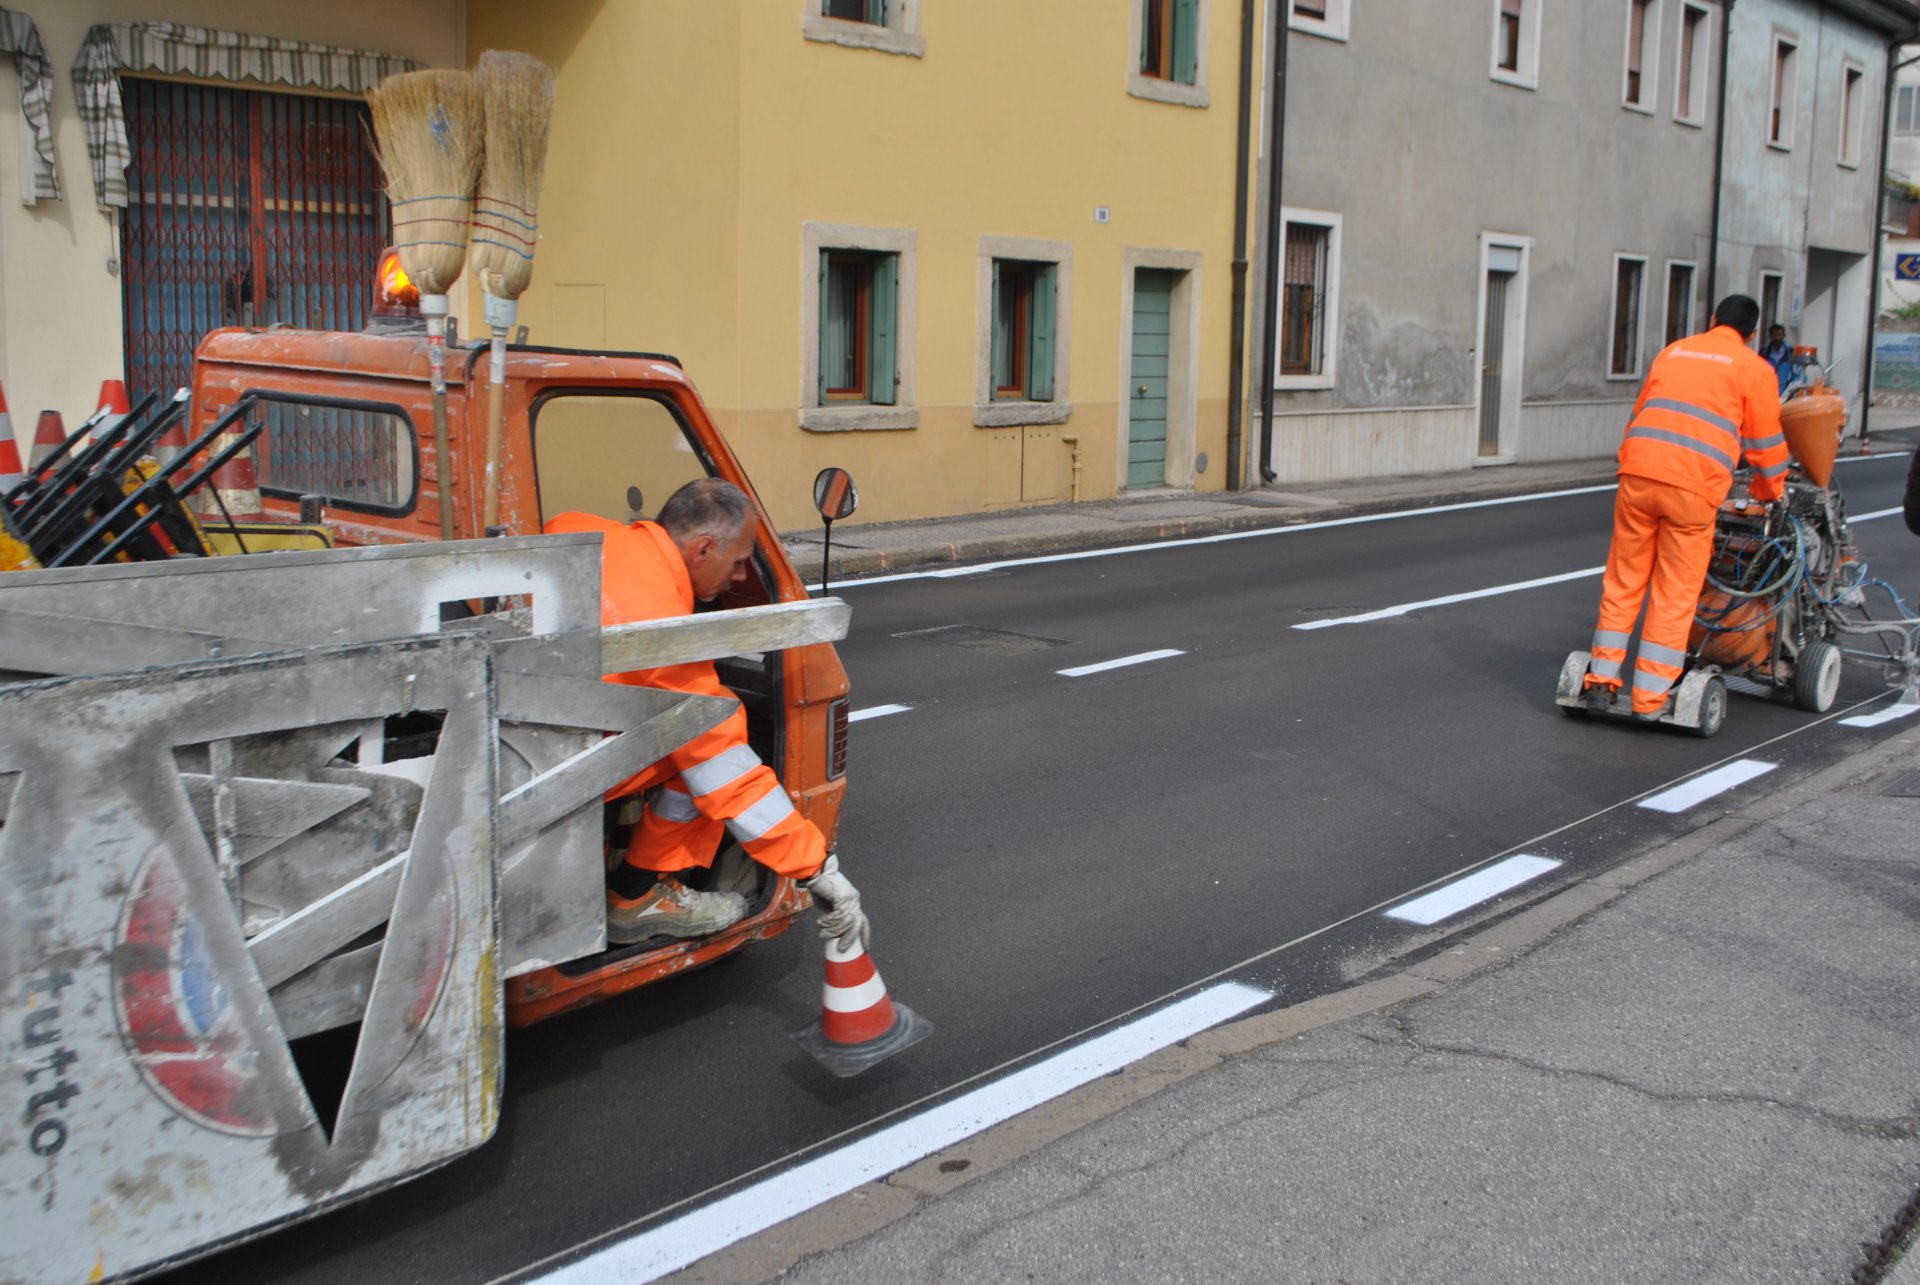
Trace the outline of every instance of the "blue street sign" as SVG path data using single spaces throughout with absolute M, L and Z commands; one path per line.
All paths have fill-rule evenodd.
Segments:
M 1895 275 L 1897 280 L 1910 281 L 1920 281 L 1920 253 L 1901 253 L 1896 256 Z

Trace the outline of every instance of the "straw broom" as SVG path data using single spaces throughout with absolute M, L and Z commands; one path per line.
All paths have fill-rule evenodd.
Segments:
M 467 250 L 473 193 L 479 176 L 483 136 L 482 103 L 472 75 L 462 70 L 437 69 L 397 74 L 384 80 L 368 94 L 380 162 L 386 174 L 398 252 L 403 269 L 421 292 L 420 310 L 427 321 L 442 540 L 454 539 L 453 470 L 447 424 L 445 342 L 450 289 L 460 274 Z
M 478 61 L 473 75 L 485 105 L 486 156 L 475 201 L 473 238 L 468 262 L 484 290 L 484 316 L 491 332 L 490 369 L 484 503 L 485 525 L 492 528 L 499 522 L 499 484 L 507 337 L 517 319 L 517 300 L 529 285 L 538 233 L 537 218 L 554 98 L 554 74 L 545 63 L 527 54 L 487 50 Z

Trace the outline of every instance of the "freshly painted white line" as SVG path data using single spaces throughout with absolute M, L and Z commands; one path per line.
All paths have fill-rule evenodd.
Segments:
M 1851 717 L 1839 720 L 1840 725 L 1853 727 L 1870 728 L 1911 715 L 1920 710 L 1920 704 L 1900 701 L 1868 714 Z
M 851 711 L 848 717 L 850 723 L 909 711 L 913 707 L 903 704 L 887 704 Z
M 1880 519 L 1903 514 L 1903 508 L 1895 507 L 1857 515 L 1851 515 L 1847 518 L 1849 524 Z
M 1212 987 L 923 1112 L 534 1279 L 564 1285 L 635 1285 L 656 1279 L 934 1153 L 1242 1013 L 1272 998 L 1268 991 L 1231 981 Z
M 1322 521 L 1304 521 L 1290 525 L 1163 540 L 1050 555 L 1039 555 L 964 566 L 900 573 L 834 582 L 837 590 L 916 580 L 957 578 L 1034 565 L 1118 556 L 1136 553 L 1308 533 L 1337 528 L 1614 491 L 1615 484 L 1602 485 L 1417 508 Z
M 1667 790 L 1638 801 L 1638 807 L 1669 813 L 1679 813 L 1717 795 L 1774 770 L 1777 765 L 1752 759 L 1740 759 L 1704 773 Z
M 1059 676 L 1077 677 L 1186 654 L 1179 649 L 1162 649 L 1154 651 L 1132 655 L 1112 660 L 1056 671 Z
M 1386 916 L 1421 925 L 1431 925 L 1510 890 L 1560 866 L 1559 860 L 1523 854 L 1513 856 L 1419 897 L 1386 910 Z
M 1428 608 L 1517 592 L 1602 575 L 1604 566 L 1587 569 L 1404 604 L 1348 616 L 1310 621 L 1292 625 L 1293 629 L 1308 631 L 1391 618 Z

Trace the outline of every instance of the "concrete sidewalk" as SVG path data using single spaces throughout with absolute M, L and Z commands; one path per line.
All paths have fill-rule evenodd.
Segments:
M 831 545 L 832 579 L 856 578 L 935 565 L 1031 556 L 1189 537 L 1613 483 L 1615 462 L 1609 458 L 1475 468 L 1447 473 L 1375 478 L 1280 489 L 1266 488 L 1231 493 L 1145 492 L 1111 499 L 890 523 L 840 522 L 833 531 Z M 1920 425 L 1920 411 L 1883 411 L 1874 416 L 1873 444 L 1875 451 L 1910 450 Z M 784 533 L 782 539 L 796 567 L 811 582 L 821 574 L 823 535 L 818 528 Z M 1848 454 L 1858 449 L 1852 438 L 1841 448 Z
M 1913 1257 L 1886 1275 L 1886 1228 L 1920 1205 L 1920 725 L 1821 774 L 1705 823 L 1687 836 L 1518 911 L 1494 911 L 1471 936 L 1416 951 L 1343 992 L 1216 1028 L 706 1260 L 674 1279 L 863 1285 L 904 1281 L 1665 1282 L 1917 1282 Z

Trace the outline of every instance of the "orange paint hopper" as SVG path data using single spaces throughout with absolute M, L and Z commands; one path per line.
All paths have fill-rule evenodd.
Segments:
M 1821 381 L 1786 401 L 1781 410 L 1782 429 L 1790 453 L 1810 480 L 1822 487 L 1829 485 L 1845 422 L 1847 404 L 1835 389 Z

